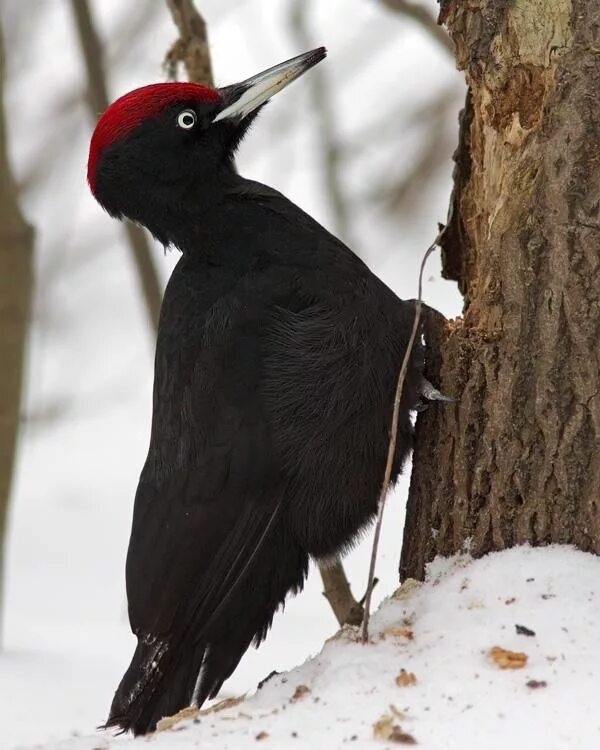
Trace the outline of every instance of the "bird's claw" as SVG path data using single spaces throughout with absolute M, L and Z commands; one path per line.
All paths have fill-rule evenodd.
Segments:
M 455 399 L 440 392 L 437 388 L 424 377 L 422 376 L 419 389 L 419 394 L 429 401 L 455 402 Z M 418 401 L 416 409 L 418 411 L 423 410 L 427 405 L 420 400 Z

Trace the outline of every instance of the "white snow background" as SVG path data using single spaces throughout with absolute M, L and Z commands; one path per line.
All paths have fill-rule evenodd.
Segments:
M 35 227 L 37 283 L 29 361 L 25 417 L 9 532 L 0 672 L 0 749 L 9 750 L 92 732 L 104 720 L 114 690 L 129 661 L 134 643 L 127 623 L 124 587 L 124 563 L 135 487 L 147 446 L 150 422 L 153 343 L 120 227 L 96 206 L 84 182 L 88 143 L 93 124 L 83 104 L 67 105 L 86 86 L 67 0 L 2 0 L 2 21 L 12 32 L 6 40 L 8 72 L 6 99 L 12 156 L 19 178 L 26 179 L 42 163 L 46 178 L 26 191 L 24 209 Z M 429 191 L 416 197 L 414 214 L 400 223 L 370 197 L 382 173 L 395 178 L 410 171 L 425 124 L 415 112 L 441 89 L 455 97 L 457 115 L 465 89 L 450 57 L 413 24 L 369 0 L 311 2 L 311 31 L 315 46 L 326 45 L 330 54 L 324 63 L 340 143 L 352 154 L 344 172 L 344 189 L 349 199 L 351 245 L 402 298 L 416 297 L 418 265 L 447 210 L 457 123 L 454 114 L 438 136 L 447 146 L 441 177 Z M 312 661 L 287 683 L 271 682 L 254 701 L 252 727 L 260 732 L 259 712 L 281 704 L 296 679 L 310 682 L 310 712 L 298 714 L 297 731 L 313 741 L 328 721 L 313 697 L 324 699 L 327 680 L 332 694 L 347 695 L 348 732 L 331 735 L 331 744 L 355 733 L 365 742 L 372 723 L 391 701 L 401 710 L 405 703 L 386 679 L 403 666 L 393 653 L 409 655 L 444 627 L 452 609 L 449 601 L 436 627 L 404 647 L 387 639 L 372 650 L 344 640 L 326 646 L 323 671 Z M 337 226 L 326 194 L 317 145 L 317 127 L 307 82 L 301 80 L 272 100 L 242 146 L 239 156 L 240 171 L 282 190 L 334 232 Z M 302 51 L 289 31 L 289 0 L 197 0 L 208 20 L 215 75 L 219 84 L 234 82 Z M 164 3 L 151 0 L 130 4 L 115 0 L 94 0 L 93 7 L 106 48 L 106 65 L 111 96 L 162 78 L 161 59 L 176 35 Z M 302 595 L 290 601 L 262 648 L 250 651 L 223 690 L 225 696 L 251 691 L 272 670 L 290 669 L 320 649 L 337 628 L 314 570 Z M 377 575 L 376 603 L 395 589 L 409 468 L 388 502 Z M 451 318 L 461 311 L 455 285 L 440 279 L 439 258 L 433 257 L 425 274 L 425 300 Z M 346 560 L 355 595 L 364 593 L 371 535 Z M 154 16 L 148 29 L 119 52 L 116 34 L 140 8 Z M 579 582 L 582 568 L 596 562 L 564 552 L 567 578 Z M 165 281 L 178 255 L 154 246 L 155 259 Z M 436 739 L 419 708 L 419 723 L 406 723 L 420 743 Z M 414 595 L 432 610 L 443 605 L 440 587 Z M 520 675 L 497 676 L 508 701 Z M 202 720 L 197 738 L 223 748 Z M 426 691 L 425 666 L 414 664 L 419 682 L 412 695 Z M 400 605 L 393 603 L 373 623 L 383 628 Z M 546 701 L 560 693 L 557 684 L 527 700 Z M 438 688 L 458 698 L 459 687 L 457 677 Z M 264 729 L 282 738 L 287 729 L 274 719 Z M 542 601 L 549 618 L 557 618 L 559 601 Z M 494 620 L 475 652 L 495 640 Z M 355 682 L 365 713 L 345 690 Z M 584 704 L 582 690 L 569 698 L 579 712 Z M 84 747 L 104 747 L 109 740 L 99 735 Z M 255 730 L 241 727 L 233 748 L 247 730 L 252 745 Z M 364 136 L 375 122 L 383 123 L 377 136 Z M 563 606 L 575 616 L 581 612 L 563 596 Z M 174 742 L 192 732 L 171 733 Z M 464 633 L 470 645 L 476 631 Z M 388 660 L 387 672 L 375 675 Z M 215 727 L 228 726 L 220 716 Z M 434 14 L 435 2 L 424 2 Z

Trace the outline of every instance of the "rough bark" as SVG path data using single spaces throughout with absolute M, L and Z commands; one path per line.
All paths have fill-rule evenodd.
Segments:
M 430 355 L 429 375 L 458 400 L 451 408 L 433 408 L 420 417 L 400 569 L 401 578 L 423 576 L 425 563 L 436 554 L 450 554 L 466 547 L 476 556 L 518 544 L 572 543 L 582 549 L 600 553 L 600 114 L 600 4 L 595 0 L 445 0 L 441 13 L 455 44 L 458 67 L 465 71 L 470 96 L 461 118 L 460 141 L 456 154 L 455 187 L 443 249 L 444 276 L 456 280 L 465 297 L 464 318 L 433 327 L 442 353 Z
M 9 160 L 7 141 L 7 132 L 3 101 L 4 59 L 2 32 L 0 27 L 0 607 L 2 598 L 4 544 L 19 429 L 22 388 L 25 368 L 25 354 L 30 303 L 33 285 L 33 231 L 20 210 L 17 188 Z

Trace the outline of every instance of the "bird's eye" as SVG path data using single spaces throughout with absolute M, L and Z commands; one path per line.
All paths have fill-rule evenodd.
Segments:
M 192 110 L 186 109 L 179 113 L 177 119 L 177 123 L 178 127 L 188 130 L 194 127 L 196 123 L 197 119 L 196 113 Z

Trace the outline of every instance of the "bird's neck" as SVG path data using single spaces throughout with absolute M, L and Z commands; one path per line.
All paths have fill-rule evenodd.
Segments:
M 231 195 L 247 181 L 231 168 L 223 170 L 211 185 L 204 182 L 191 190 L 174 193 L 161 206 L 152 206 L 143 222 L 153 235 L 166 246 L 172 246 L 181 251 L 184 255 L 220 264 L 239 263 L 241 237 L 248 232 L 238 208 L 231 199 Z

